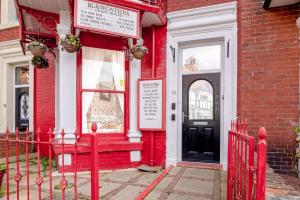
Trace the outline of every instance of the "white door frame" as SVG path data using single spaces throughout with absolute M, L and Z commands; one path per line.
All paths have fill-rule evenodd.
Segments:
M 167 136 L 166 165 L 174 165 L 182 160 L 182 102 L 181 92 L 182 88 L 181 57 L 181 49 L 187 45 L 191 44 L 195 45 L 210 42 L 221 42 L 223 49 L 223 60 L 221 72 L 221 83 L 220 122 L 220 163 L 225 171 L 227 168 L 227 143 L 228 131 L 230 127 L 230 121 L 236 117 L 237 109 L 237 39 L 236 2 L 221 4 L 205 7 L 173 12 L 167 14 L 168 18 L 167 49 L 167 109 L 166 132 Z M 176 120 L 172 122 L 171 117 L 172 113 L 176 115 Z M 172 110 L 172 103 L 176 103 L 176 110 Z M 174 58 L 170 47 L 175 48 Z

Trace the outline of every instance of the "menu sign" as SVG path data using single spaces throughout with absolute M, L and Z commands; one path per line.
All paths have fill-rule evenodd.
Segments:
M 75 0 L 75 27 L 81 28 L 89 30 L 101 32 L 134 38 L 139 38 L 139 20 L 140 14 L 138 10 L 136 10 L 102 2 L 96 2 L 92 0 Z
M 163 94 L 164 80 L 162 79 L 155 79 L 147 80 L 149 79 L 145 80 L 139 80 L 139 86 L 138 90 L 139 97 L 138 102 L 139 100 L 139 107 L 138 111 L 139 117 L 139 129 L 142 130 L 164 130 L 164 113 L 163 109 L 164 93 Z

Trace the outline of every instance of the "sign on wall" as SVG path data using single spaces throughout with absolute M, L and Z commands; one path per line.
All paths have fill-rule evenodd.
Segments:
M 75 23 L 74 26 L 80 28 L 100 32 L 133 38 L 139 38 L 140 14 L 138 10 L 130 9 L 132 8 L 127 8 L 103 2 L 96 2 L 92 0 L 75 0 L 75 12 L 74 19 Z
M 165 94 L 164 90 L 165 84 L 164 79 L 140 79 L 138 82 L 138 116 L 139 122 L 138 124 L 139 130 L 161 131 L 165 130 Z

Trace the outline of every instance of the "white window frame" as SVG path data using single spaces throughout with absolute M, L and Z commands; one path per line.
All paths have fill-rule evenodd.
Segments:
M 25 64 L 25 62 L 22 66 L 22 64 L 14 65 L 13 68 L 13 100 L 13 118 L 13 125 L 16 129 L 17 125 L 16 127 L 16 89 L 19 88 L 28 88 L 29 94 L 29 101 L 33 98 L 31 98 L 30 89 L 30 84 L 24 84 L 18 85 L 16 83 L 16 69 L 19 67 L 28 67 L 29 73 L 29 83 L 30 83 L 30 68 L 29 64 Z M 29 123 L 31 119 L 29 112 Z M 31 103 L 29 102 L 29 106 L 31 106 Z M 29 110 L 30 112 L 30 109 Z
M 8 12 L 12 10 L 16 10 L 13 0 L 1 0 L 1 11 L 0 9 L 1 15 L 0 26 L 0 30 L 7 29 L 15 27 L 17 27 L 19 24 L 18 20 L 11 19 L 14 17 L 13 14 L 15 12 Z

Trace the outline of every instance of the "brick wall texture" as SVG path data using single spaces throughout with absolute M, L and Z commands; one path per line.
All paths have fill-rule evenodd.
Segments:
M 299 16 L 299 5 L 271 9 L 267 10 L 263 9 L 261 0 L 238 0 L 238 106 L 238 117 L 247 119 L 249 124 L 249 134 L 256 135 L 259 127 L 264 126 L 267 130 L 268 154 L 268 162 L 276 172 L 285 173 L 293 173 L 292 162 L 295 146 L 295 136 L 289 132 L 289 120 L 299 121 L 299 59 L 298 30 L 296 24 L 296 20 Z M 168 12 L 181 10 L 229 2 L 231 0 L 168 0 Z
M 299 121 L 299 59 L 298 30 L 296 24 L 296 20 L 299 15 L 299 6 L 291 6 L 267 10 L 264 10 L 260 0 L 240 0 L 239 5 L 238 24 L 239 32 L 238 83 L 238 115 L 239 117 L 248 119 L 250 134 L 256 134 L 259 127 L 262 126 L 266 127 L 267 132 L 268 152 L 268 162 L 275 171 L 282 173 L 289 173 L 293 171 L 292 167 L 292 160 L 295 148 L 295 135 L 291 134 L 289 130 L 289 124 L 290 120 Z

